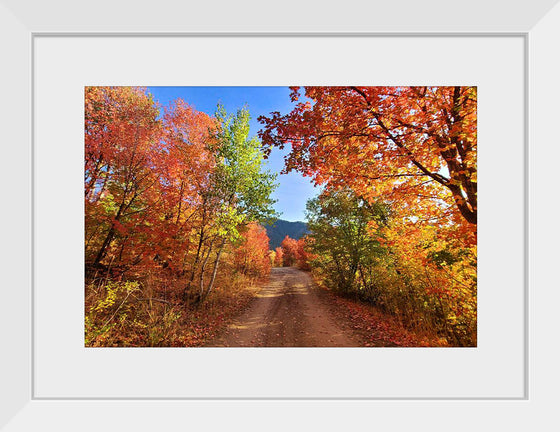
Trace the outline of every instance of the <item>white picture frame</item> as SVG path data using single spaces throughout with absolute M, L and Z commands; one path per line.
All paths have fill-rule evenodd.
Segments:
M 249 9 L 250 13 L 226 3 L 180 7 L 172 14 L 167 7 L 151 5 L 148 9 L 131 11 L 129 2 L 110 6 L 109 24 L 101 24 L 103 6 L 76 8 L 71 2 L 5 1 L 0 2 L 0 33 L 2 41 L 4 100 L 0 105 L 4 128 L 1 175 L 3 188 L 2 237 L 2 312 L 0 318 L 2 349 L 0 376 L 0 427 L 4 430 L 139 430 L 168 429 L 185 426 L 209 429 L 280 430 L 296 427 L 351 430 L 367 425 L 397 430 L 492 429 L 527 430 L 542 422 L 544 430 L 557 423 L 553 415 L 560 398 L 557 393 L 559 381 L 555 351 L 555 307 L 559 299 L 554 277 L 556 245 L 560 239 L 552 221 L 558 207 L 552 191 L 558 148 L 554 145 L 555 103 L 560 95 L 556 83 L 560 66 L 555 54 L 560 38 L 560 10 L 555 1 L 538 1 L 513 9 L 508 2 L 471 2 L 469 6 L 449 5 L 442 11 L 429 2 L 420 9 L 414 1 L 403 1 L 396 5 L 361 5 L 351 21 L 339 23 L 340 11 L 317 4 L 283 4 L 281 11 Z M 74 34 L 108 35 L 122 33 L 139 36 L 148 34 L 249 35 L 301 35 L 309 32 L 324 37 L 334 34 L 438 35 L 461 34 L 468 36 L 496 34 L 517 35 L 525 40 L 526 101 L 525 209 L 526 229 L 526 291 L 525 304 L 527 337 L 525 392 L 522 398 L 469 398 L 382 400 L 290 398 L 233 398 L 184 400 L 141 398 L 55 398 L 50 400 L 34 398 L 32 360 L 33 268 L 32 181 L 34 173 L 33 147 L 32 62 L 34 38 L 40 35 L 64 36 Z M 345 11 L 352 11 L 351 4 L 344 4 Z M 226 11 L 215 16 L 220 5 Z

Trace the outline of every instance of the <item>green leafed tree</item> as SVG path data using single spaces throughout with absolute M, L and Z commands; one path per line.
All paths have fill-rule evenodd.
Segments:
M 268 223 L 278 216 L 272 207 L 275 201 L 270 196 L 277 186 L 276 179 L 277 175 L 266 170 L 260 141 L 255 137 L 249 138 L 250 113 L 246 107 L 239 109 L 235 115 L 228 114 L 223 106 L 219 105 L 216 114 L 218 126 L 211 148 L 216 158 L 216 167 L 212 176 L 210 192 L 211 200 L 217 205 L 217 212 L 213 239 L 208 249 L 204 266 L 208 262 L 209 256 L 214 255 L 213 267 L 209 282 L 205 284 L 203 270 L 200 281 L 200 296 L 202 300 L 207 297 L 213 287 L 221 256 L 227 244 L 237 241 L 240 237 L 239 228 L 251 222 Z
M 314 265 L 319 267 L 326 277 L 327 284 L 334 288 L 346 291 L 371 288 L 367 273 L 372 262 L 375 258 L 384 253 L 384 248 L 380 245 L 378 236 L 371 226 L 378 226 L 386 223 L 388 215 L 386 207 L 380 204 L 370 204 L 348 190 L 323 192 L 319 197 L 309 200 L 307 204 L 307 219 L 312 238 L 311 247 L 313 253 L 317 256 Z

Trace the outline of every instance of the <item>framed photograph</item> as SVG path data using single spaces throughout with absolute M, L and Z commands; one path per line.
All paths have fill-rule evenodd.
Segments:
M 355 428 L 372 423 L 398 430 L 466 428 L 506 426 L 507 430 L 525 430 L 537 421 L 553 424 L 553 407 L 557 405 L 554 342 L 555 315 L 554 248 L 558 236 L 551 223 L 557 205 L 552 190 L 555 155 L 554 136 L 557 65 L 553 49 L 559 38 L 560 10 L 550 1 L 535 2 L 505 15 L 499 5 L 481 4 L 476 15 L 457 6 L 441 12 L 429 7 L 420 11 L 413 1 L 399 6 L 361 6 L 356 21 L 338 25 L 337 11 L 321 9 L 326 17 L 318 23 L 310 6 L 300 7 L 291 26 L 284 25 L 285 11 L 252 10 L 247 17 L 223 3 L 219 19 L 194 19 L 210 12 L 204 5 L 130 12 L 125 4 L 111 7 L 112 24 L 98 25 L 102 8 L 86 11 L 54 4 L 2 2 L 0 20 L 6 97 L 2 112 L 6 127 L 2 176 L 5 194 L 1 332 L 4 342 L 0 426 L 8 430 L 140 429 L 173 428 L 186 423 L 207 428 L 284 429 L 292 427 L 288 417 L 297 416 L 305 427 Z M 242 154 L 252 151 L 250 139 L 228 148 L 224 137 L 246 118 L 230 101 L 252 98 L 247 108 L 263 105 L 262 122 L 278 135 L 261 134 L 264 143 L 277 143 L 282 130 L 293 134 L 297 111 L 274 118 L 272 101 L 290 98 L 289 86 L 301 86 L 300 98 L 313 98 L 324 120 L 330 107 L 336 112 L 375 100 L 374 120 L 363 120 L 378 132 L 332 143 L 339 156 L 314 165 L 292 153 L 292 160 L 322 179 L 335 168 L 346 175 L 345 185 L 355 192 L 364 184 L 349 175 L 379 175 L 358 158 L 344 172 L 352 153 L 341 152 L 342 145 L 365 148 L 382 133 L 389 149 L 403 155 L 399 137 L 429 142 L 434 110 L 422 131 L 390 111 L 395 104 L 408 113 L 431 107 L 402 108 L 399 97 L 431 99 L 456 101 L 449 106 L 464 120 L 473 112 L 466 104 L 475 100 L 475 184 L 480 177 L 478 226 L 474 243 L 475 303 L 461 298 L 460 314 L 446 303 L 447 337 L 431 343 L 393 341 L 381 346 L 346 341 L 330 323 L 320 328 L 330 336 L 316 339 L 302 330 L 291 340 L 285 327 L 260 339 L 270 322 L 256 324 L 249 312 L 232 334 L 197 342 L 203 330 L 174 333 L 174 322 L 198 323 L 175 314 L 175 304 L 206 302 L 210 291 L 219 293 L 221 281 L 259 271 L 253 255 L 248 259 L 242 246 L 260 233 L 255 221 L 265 220 L 258 203 L 247 199 L 258 192 L 231 188 L 248 169 L 235 170 Z M 201 131 L 203 122 L 223 121 L 195 155 L 191 139 L 187 161 L 207 161 L 206 147 L 222 158 L 198 168 L 202 181 L 214 186 L 184 199 L 181 172 L 190 169 L 171 157 L 183 143 L 176 121 L 181 116 Z M 127 181 L 118 177 L 130 146 L 96 152 L 109 134 L 127 134 L 128 124 L 143 124 L 131 135 L 150 134 L 147 161 L 133 179 L 142 177 L 141 198 L 132 204 Z M 188 288 L 136 292 L 137 283 L 146 284 L 147 267 L 135 267 L 143 253 L 159 276 L 197 280 L 201 292 Z M 465 272 L 454 274 L 465 250 L 423 247 L 432 270 L 425 279 L 453 268 L 450 278 L 466 286 Z M 277 267 L 260 297 L 272 305 L 281 285 L 308 291 L 305 274 L 288 267 Z M 140 321 L 125 328 L 128 310 L 120 307 L 132 296 L 147 318 L 156 310 L 165 316 L 166 328 Z M 381 231 L 382 210 L 376 210 L 378 217 L 361 221 L 378 236 L 366 248 L 378 251 L 398 233 L 411 239 L 411 231 Z M 354 196 L 333 194 L 308 206 L 317 233 L 327 205 L 348 206 Z M 415 160 L 413 174 L 391 165 L 398 176 L 427 175 L 426 163 L 431 163 L 433 180 L 455 176 L 435 163 Z M 215 198 L 213 218 L 231 230 L 193 223 L 204 213 L 201 196 Z M 381 267 L 370 278 L 348 264 L 363 286 L 403 270 L 391 255 L 392 274 Z M 473 207 L 468 188 L 456 195 L 457 217 L 469 218 Z M 438 230 L 447 241 L 458 232 L 450 222 L 429 224 L 418 236 Z M 334 258 L 321 261 L 322 277 L 344 278 Z M 441 129 L 469 141 L 468 119 L 463 130 L 442 125 Z M 321 248 L 304 250 L 329 256 L 333 230 Z M 384 192 L 392 204 L 398 187 L 408 186 L 400 180 Z M 192 233 L 215 229 L 212 235 L 180 237 L 187 225 Z M 216 100 L 226 106 L 215 113 L 201 107 Z M 159 243 L 153 241 L 145 226 L 160 228 Z M 253 25 L 265 16 L 273 20 L 268 28 Z M 172 243 L 186 252 L 181 256 L 168 254 Z M 266 266 L 281 265 L 265 251 Z M 113 127 L 107 119 L 115 113 L 121 123 Z M 349 117 L 335 126 L 356 127 Z M 86 163 L 86 202 L 84 219 L 84 159 Z M 229 196 L 242 205 L 227 207 Z M 475 321 L 464 318 L 473 306 Z M 95 162 L 115 157 L 110 166 Z M 292 189 L 292 208 L 300 189 Z M 158 183 L 147 177 L 159 170 Z M 372 206 L 366 198 L 355 207 Z M 312 325 L 322 326 L 320 312 Z M 250 325 L 262 330 L 242 333 Z M 310 123 L 301 124 L 300 130 L 310 131 Z M 297 301 L 285 306 L 294 313 Z M 437 195 L 439 209 L 446 198 Z M 185 215 L 189 204 L 194 218 Z

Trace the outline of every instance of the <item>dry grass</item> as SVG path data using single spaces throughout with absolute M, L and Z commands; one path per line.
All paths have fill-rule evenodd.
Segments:
M 328 289 L 322 285 L 318 284 L 317 291 L 323 299 L 330 307 L 332 312 L 340 323 L 362 340 L 362 346 L 369 347 L 439 347 L 448 346 L 447 341 L 434 333 L 423 330 L 407 328 L 397 317 L 384 312 L 377 307 L 359 300 Z
M 94 281 L 86 285 L 85 322 L 85 345 L 92 347 L 192 347 L 201 346 L 224 328 L 232 319 L 246 308 L 259 288 L 259 282 L 241 275 L 221 275 L 217 280 L 214 290 L 203 304 L 196 305 L 186 305 L 181 301 L 183 286 L 181 282 L 162 273 L 136 278 L 132 281 L 112 281 L 108 280 Z

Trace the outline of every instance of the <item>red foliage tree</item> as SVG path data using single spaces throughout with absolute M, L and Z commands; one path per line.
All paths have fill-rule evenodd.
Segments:
M 294 265 L 297 263 L 298 255 L 298 249 L 297 240 L 293 239 L 287 235 L 281 243 L 281 247 L 283 252 L 283 267 L 289 267 Z
M 86 260 L 98 266 L 111 249 L 111 260 L 122 257 L 126 247 L 132 243 L 132 236 L 141 237 L 142 231 L 138 227 L 144 224 L 147 217 L 159 201 L 158 186 L 158 172 L 154 169 L 158 156 L 158 145 L 162 136 L 162 125 L 158 119 L 159 109 L 150 96 L 141 89 L 126 87 L 85 87 L 85 205 L 86 227 Z M 141 241 L 142 249 L 149 246 L 149 242 Z M 138 256 L 132 260 L 142 258 Z
M 274 266 L 277 267 L 282 267 L 283 265 L 284 253 L 282 247 L 278 247 L 275 249 L 275 253 Z
M 311 267 L 310 263 L 316 256 L 309 251 L 309 244 L 313 239 L 307 236 L 306 236 L 297 240 L 296 249 L 297 265 L 300 269 L 310 271 Z
M 234 258 L 234 262 L 237 270 L 244 274 L 258 277 L 266 275 L 270 272 L 270 268 L 271 264 L 269 256 L 269 240 L 265 228 L 257 223 L 253 222 L 248 225 L 246 230 L 242 235 L 242 241 L 235 251 Z
M 160 117 L 159 107 L 144 89 L 128 87 L 87 87 L 85 91 L 85 204 L 86 226 L 86 263 L 96 266 L 107 264 L 131 266 L 163 266 L 181 270 L 195 242 L 191 232 L 200 225 L 203 202 L 202 197 L 209 186 L 209 176 L 214 168 L 214 159 L 208 147 L 215 120 L 206 114 L 197 112 L 180 100 L 165 108 L 163 117 Z

